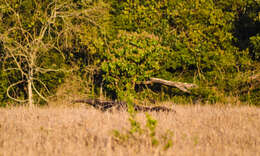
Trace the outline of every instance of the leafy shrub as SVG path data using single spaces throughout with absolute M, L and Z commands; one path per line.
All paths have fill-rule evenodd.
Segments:
M 103 73 L 104 84 L 107 89 L 117 92 L 121 90 L 130 89 L 134 90 L 136 82 L 144 81 L 151 77 L 156 75 L 161 72 L 161 68 L 165 64 L 169 51 L 168 47 L 161 46 L 157 37 L 151 34 L 144 32 L 139 34 L 137 33 L 129 33 L 125 31 L 119 31 L 118 39 L 111 43 L 111 48 L 109 53 L 105 53 L 105 61 L 101 65 L 101 69 Z
M 135 85 L 135 81 L 128 81 L 129 77 L 140 81 L 151 76 L 155 76 L 169 80 L 179 80 L 187 82 L 197 82 L 203 87 L 209 88 L 215 86 L 221 91 L 232 92 L 238 89 L 236 85 L 242 82 L 242 80 L 233 78 L 238 77 L 240 71 L 245 71 L 249 69 L 250 61 L 248 57 L 248 51 L 241 51 L 234 44 L 235 39 L 233 35 L 234 25 L 238 12 L 236 11 L 248 3 L 229 1 L 211 1 L 198 0 L 192 4 L 189 0 L 182 1 L 145 1 L 141 0 L 137 1 L 115 1 L 112 4 L 113 9 L 111 13 L 114 20 L 114 28 L 118 30 L 118 34 L 122 34 L 122 29 L 130 33 L 128 34 L 138 34 L 135 36 L 144 36 L 143 31 L 155 35 L 158 39 L 155 47 L 162 47 L 167 49 L 167 52 L 160 52 L 160 56 L 149 55 L 160 59 L 156 60 L 161 65 L 153 70 L 153 75 L 147 75 L 145 71 L 141 71 L 143 78 L 139 76 L 137 68 L 143 67 L 137 62 L 122 62 L 122 58 L 126 57 L 122 51 L 123 56 L 118 55 L 114 58 L 109 60 L 101 67 L 107 74 L 111 66 L 114 71 L 110 71 L 113 75 L 108 81 L 114 81 L 115 76 L 118 82 L 115 81 L 111 87 L 116 87 L 115 83 L 125 86 L 127 84 Z M 116 44 L 121 45 L 122 49 L 112 47 L 113 55 L 128 48 L 128 55 L 134 55 L 136 47 L 124 45 L 130 41 L 126 40 L 118 39 Z M 121 68 L 122 66 L 117 64 L 122 64 L 129 67 L 131 72 L 127 72 Z M 152 59 L 145 58 L 146 61 L 153 62 Z M 138 55 L 142 61 L 142 55 L 137 52 Z M 220 98 L 215 97 L 213 101 Z M 143 49 L 147 49 L 144 45 Z M 139 58 L 134 59 L 139 61 Z M 147 67 L 142 69 L 148 69 Z
M 252 49 L 253 58 L 259 61 L 260 61 L 260 34 L 255 35 L 257 36 L 250 37 L 251 51 Z

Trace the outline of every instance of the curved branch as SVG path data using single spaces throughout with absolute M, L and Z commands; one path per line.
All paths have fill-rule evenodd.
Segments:
M 23 70 L 20 64 L 15 56 L 11 51 L 10 54 L 12 58 L 13 58 L 14 62 L 18 68 L 22 75 L 28 76 Z
M 60 49 L 60 47 L 61 46 L 57 45 L 58 47 L 53 46 L 54 49 L 58 51 L 63 58 L 65 61 L 66 59 L 66 57 L 65 56 Z M 57 43 L 58 43 L 58 42 L 57 41 Z
M 7 89 L 7 96 L 11 99 L 18 102 L 24 102 L 22 103 L 29 101 L 27 100 L 20 100 L 13 97 L 9 94 L 9 90 L 13 87 L 19 84 L 24 82 L 24 80 L 20 80 L 22 81 L 19 81 L 10 85 Z
M 49 94 L 50 92 L 46 85 L 45 84 L 45 83 L 38 79 L 34 78 L 32 79 L 35 80 L 41 83 L 44 87 Z
M 44 101 L 48 102 L 48 100 L 40 93 L 39 92 L 36 88 L 33 81 L 32 80 L 32 84 L 33 88 L 39 97 L 43 99 Z
M 30 41 L 28 37 L 29 36 L 29 37 L 33 38 L 29 32 L 27 30 L 23 29 L 22 23 L 20 18 L 19 13 L 16 12 L 12 7 L 13 6 L 10 6 L 10 4 L 5 0 L 5 3 L 7 7 L 9 7 L 9 8 L 14 14 L 17 18 L 18 23 L 20 27 L 19 27 L 23 33 L 24 34 L 25 34 L 29 35 L 27 36 L 25 35 L 25 38 L 29 44 Z

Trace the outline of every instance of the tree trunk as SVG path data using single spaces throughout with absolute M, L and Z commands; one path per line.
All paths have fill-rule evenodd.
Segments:
M 29 107 L 33 107 L 34 105 L 33 98 L 32 85 L 32 79 L 31 74 L 28 79 L 28 93 Z

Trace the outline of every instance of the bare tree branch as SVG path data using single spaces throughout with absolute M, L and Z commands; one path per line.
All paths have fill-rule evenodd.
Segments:
M 45 101 L 48 102 L 48 100 L 40 93 L 39 92 L 36 88 L 33 82 L 32 81 L 32 85 L 34 90 L 40 98 L 41 98 Z
M 37 81 L 42 84 L 47 92 L 50 93 L 49 89 L 47 87 L 44 82 L 43 82 L 40 80 L 36 78 L 33 78 L 33 80 Z
M 10 53 L 12 56 L 19 70 L 22 74 L 22 77 L 24 75 L 28 77 L 28 73 L 27 75 L 23 70 L 21 66 L 18 62 L 15 56 L 11 53 Z
M 35 73 L 39 73 L 37 72 L 41 73 L 54 72 L 67 72 L 67 70 L 59 69 L 49 69 L 51 68 L 46 69 L 38 67 L 35 68 Z
M 9 71 L 16 70 L 20 71 L 20 69 L 18 68 L 9 68 L 5 69 L 4 67 L 4 71 Z
M 23 80 L 19 81 L 10 85 L 7 89 L 7 96 L 11 99 L 15 101 L 23 103 L 28 102 L 28 100 L 23 100 L 17 99 L 11 96 L 9 92 L 10 89 L 21 83 L 25 82 L 26 81 Z
M 80 33 L 81 29 L 73 24 L 72 20 L 75 18 L 86 17 L 84 21 L 93 25 L 99 29 L 102 34 L 102 28 L 100 24 L 90 17 L 88 12 L 79 11 L 79 15 L 74 9 L 78 7 L 71 1 L 51 1 L 43 11 L 41 4 L 47 4 L 40 1 L 34 0 L 36 7 L 33 11 L 37 12 L 31 21 L 38 24 L 28 28 L 24 23 L 29 22 L 24 20 L 23 16 L 27 15 L 13 7 L 13 1 L 4 0 L 4 6 L 7 10 L 10 18 L 14 24 L 12 25 L 7 25 L 7 30 L 2 34 L 0 34 L 0 40 L 3 41 L 3 46 L 6 53 L 4 67 L 6 71 L 15 70 L 20 72 L 22 79 L 26 79 L 13 84 L 8 87 L 8 97 L 19 102 L 29 102 L 31 106 L 33 102 L 33 94 L 37 94 L 43 100 L 47 101 L 47 99 L 38 87 L 44 88 L 49 94 L 50 92 L 45 83 L 38 79 L 39 73 L 43 74 L 49 72 L 71 72 L 61 69 L 56 69 L 46 68 L 42 65 L 41 58 L 45 57 L 52 50 L 59 52 L 64 59 L 66 59 L 62 50 L 63 47 L 67 48 L 63 40 L 69 40 L 73 36 L 74 38 L 74 33 Z M 10 89 L 22 82 L 27 82 L 28 96 L 29 100 L 20 100 L 10 96 Z M 58 18 L 64 21 L 62 28 L 59 21 L 57 22 Z M 39 86 L 35 84 L 36 82 L 40 84 Z
M 148 84 L 157 83 L 169 86 L 175 87 L 183 91 L 184 92 L 189 93 L 191 92 L 187 89 L 195 88 L 199 87 L 195 84 L 189 83 L 178 82 L 168 81 L 163 79 L 155 78 L 150 78 L 150 81 L 145 81 L 141 83 L 144 84 Z

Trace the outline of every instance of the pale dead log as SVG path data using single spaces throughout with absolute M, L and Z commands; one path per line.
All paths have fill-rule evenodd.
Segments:
M 178 82 L 170 81 L 158 78 L 150 78 L 150 81 L 145 81 L 141 83 L 144 84 L 151 84 L 156 83 L 163 84 L 163 85 L 175 87 L 183 91 L 184 92 L 189 93 L 191 92 L 187 89 L 195 88 L 199 87 L 195 84 L 189 83 Z

